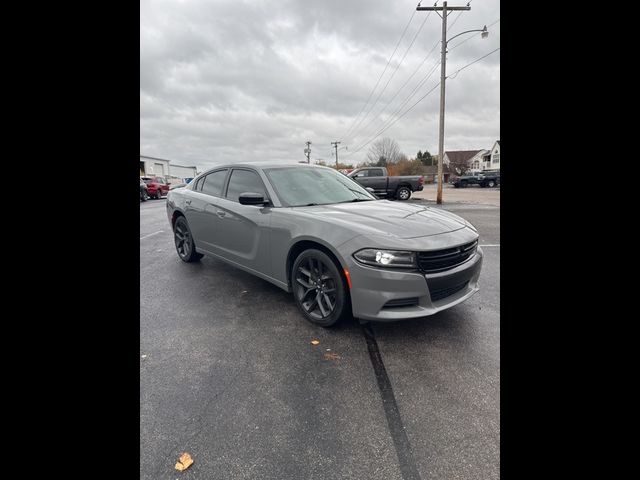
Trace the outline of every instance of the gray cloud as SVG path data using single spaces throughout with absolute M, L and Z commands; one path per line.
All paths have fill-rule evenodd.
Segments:
M 140 50 L 140 154 L 172 159 L 179 164 L 194 164 L 203 169 L 220 162 L 263 161 L 295 162 L 303 159 L 304 141 L 312 140 L 312 157 L 331 161 L 330 142 L 342 138 L 360 110 L 384 68 L 417 2 L 413 0 L 327 0 L 320 2 L 286 1 L 145 1 L 141 1 Z M 446 149 L 490 148 L 499 135 L 500 57 L 498 52 L 447 80 L 446 137 Z M 434 92 L 382 135 L 396 139 L 405 153 L 412 157 L 420 149 L 437 153 L 439 89 Z M 440 18 L 431 14 L 410 51 L 362 127 L 375 117 L 440 38 Z M 438 45 L 425 64 L 377 120 L 351 138 L 344 138 L 341 159 L 358 162 L 364 159 L 368 147 L 352 154 L 360 145 L 369 140 L 434 63 L 440 61 Z M 477 35 L 455 48 L 450 48 L 472 36 L 468 33 L 450 42 L 447 67 L 448 74 L 500 46 L 500 22 L 491 27 L 488 40 Z M 464 31 L 488 25 L 500 18 L 498 0 L 474 0 L 468 13 L 450 15 L 450 37 Z M 378 89 L 385 84 L 428 12 L 417 12 Z M 438 68 L 405 108 L 410 106 L 440 80 Z

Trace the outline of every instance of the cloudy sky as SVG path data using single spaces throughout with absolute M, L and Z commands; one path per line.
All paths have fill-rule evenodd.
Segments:
M 140 11 L 140 154 L 168 159 L 177 164 L 198 166 L 201 171 L 218 163 L 250 161 L 296 162 L 304 159 L 305 141 L 312 141 L 311 159 L 335 162 L 330 142 L 340 140 L 339 160 L 356 164 L 363 161 L 371 144 L 364 145 L 395 120 L 394 124 L 379 136 L 396 139 L 402 151 L 412 158 L 419 149 L 438 153 L 438 136 L 441 18 L 434 12 L 414 12 L 418 0 L 332 0 L 312 1 L 290 0 L 141 0 Z M 490 148 L 500 135 L 500 50 L 454 75 L 455 71 L 500 47 L 500 0 L 471 0 L 471 11 L 450 13 L 448 39 L 461 32 L 488 26 L 490 36 L 484 40 L 478 33 L 464 34 L 448 43 L 447 78 L 445 150 Z M 397 117 L 432 90 L 427 96 L 401 118 Z M 453 1 L 449 5 L 465 5 L 469 0 Z

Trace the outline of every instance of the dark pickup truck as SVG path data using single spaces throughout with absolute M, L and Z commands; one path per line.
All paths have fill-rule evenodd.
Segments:
M 494 187 L 500 185 L 500 172 L 490 172 L 485 171 L 471 175 L 464 175 L 451 182 L 455 188 L 463 188 L 472 185 L 478 185 L 481 187 Z
M 388 176 L 387 168 L 381 167 L 363 167 L 350 172 L 347 176 L 351 178 L 366 188 L 372 188 L 376 196 L 390 198 L 396 198 L 400 200 L 409 200 L 413 191 L 423 191 L 424 176 Z

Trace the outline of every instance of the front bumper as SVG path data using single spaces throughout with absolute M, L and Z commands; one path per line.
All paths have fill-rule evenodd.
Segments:
M 352 285 L 350 290 L 353 316 L 364 320 L 391 321 L 429 316 L 463 302 L 479 290 L 478 283 L 483 257 L 482 249 L 478 247 L 476 254 L 464 263 L 452 269 L 438 273 L 426 274 L 414 271 L 410 272 L 364 266 L 354 261 L 348 262 Z M 387 302 L 414 299 L 415 305 L 407 306 L 389 306 Z

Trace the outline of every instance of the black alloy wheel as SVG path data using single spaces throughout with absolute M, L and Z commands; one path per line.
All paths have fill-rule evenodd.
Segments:
M 326 327 L 334 325 L 343 317 L 348 310 L 347 305 L 348 301 L 345 289 L 345 283 L 338 269 L 332 259 L 326 254 L 320 250 L 310 249 L 301 253 L 294 263 L 292 271 L 292 288 L 297 305 L 307 320 L 318 325 Z
M 176 220 L 174 228 L 174 239 L 178 256 L 184 261 L 188 263 L 199 260 L 203 255 L 196 252 L 195 247 L 191 233 L 185 218 L 181 216 Z

